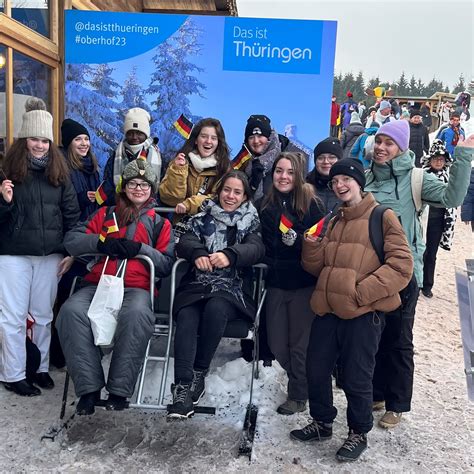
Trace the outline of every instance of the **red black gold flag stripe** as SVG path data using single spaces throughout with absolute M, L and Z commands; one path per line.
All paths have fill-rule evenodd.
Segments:
M 251 159 L 252 159 L 252 155 L 248 149 L 244 144 L 238 154 L 232 162 L 232 165 L 233 169 L 239 170 L 245 163 Z
M 181 114 L 179 118 L 175 121 L 173 125 L 182 136 L 186 139 L 188 139 L 190 135 L 191 131 L 193 127 L 193 123 L 182 114 Z
M 293 227 L 293 223 L 285 216 L 282 213 L 281 216 L 279 226 L 279 230 L 283 233 L 285 234 L 289 232 L 289 230 Z
M 100 205 L 102 205 L 107 199 L 107 195 L 104 190 L 103 188 L 104 182 L 102 182 L 98 188 L 95 193 L 96 202 Z
M 109 219 L 103 223 L 102 229 L 99 235 L 99 241 L 104 242 L 108 234 L 114 233 L 119 231 L 119 229 L 116 218 L 115 213 L 112 213 L 112 218 Z

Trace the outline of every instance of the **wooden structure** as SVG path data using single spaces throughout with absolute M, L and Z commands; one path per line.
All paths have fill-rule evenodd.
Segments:
M 181 13 L 192 14 L 227 15 L 237 16 L 236 0 L 43 0 L 49 16 L 49 32 L 45 35 L 40 34 L 14 18 L 12 14 L 13 0 L 3 0 L 0 5 L 0 70 L 4 68 L 4 79 L 0 85 L 0 130 L 4 130 L 0 135 L 0 155 L 5 145 L 9 146 L 13 142 L 14 114 L 23 114 L 23 110 L 19 110 L 14 101 L 14 86 L 15 82 L 13 65 L 14 55 L 19 53 L 32 59 L 45 68 L 48 78 L 49 109 L 54 116 L 55 138 L 59 138 L 59 127 L 63 118 L 64 90 L 64 10 L 70 9 L 104 11 Z

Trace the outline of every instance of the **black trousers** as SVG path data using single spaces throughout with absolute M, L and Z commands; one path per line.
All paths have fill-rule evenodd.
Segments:
M 239 314 L 235 306 L 224 298 L 216 296 L 183 308 L 179 311 L 176 317 L 176 328 L 174 340 L 175 372 L 175 383 L 190 383 L 193 378 L 193 369 L 207 371 L 224 332 L 228 321 L 239 318 Z
M 330 128 L 330 136 L 333 137 L 338 138 L 338 132 L 339 126 L 337 125 L 331 125 Z
M 397 310 L 386 314 L 386 323 L 382 335 L 376 357 L 376 363 L 373 380 L 373 401 L 385 401 L 386 411 L 403 412 L 410 411 L 413 388 L 414 366 L 413 331 L 414 319 L 419 292 L 419 288 L 414 275 L 408 286 L 400 292 L 402 304 Z
M 310 414 L 313 419 L 326 423 L 332 423 L 337 415 L 337 409 L 333 406 L 332 373 L 337 360 L 340 364 L 343 377 L 343 387 L 347 400 L 347 421 L 349 428 L 358 433 L 368 433 L 373 427 L 372 402 L 372 380 L 375 363 L 375 358 L 384 324 L 385 315 L 377 313 L 367 313 L 361 316 L 349 320 L 341 319 L 333 314 L 327 314 L 322 317 L 316 316 L 312 325 L 307 355 L 307 373 Z
M 433 286 L 437 254 L 444 228 L 444 209 L 442 209 L 442 213 L 434 213 L 430 210 L 427 227 L 426 240 L 426 247 L 423 258 L 423 288 L 426 290 L 431 290 Z

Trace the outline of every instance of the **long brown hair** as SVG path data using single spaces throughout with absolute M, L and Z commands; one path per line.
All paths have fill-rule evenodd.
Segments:
M 69 166 L 74 170 L 82 171 L 84 166 L 84 157 L 74 152 L 71 146 L 72 142 L 67 149 L 67 153 L 66 153 Z M 94 154 L 90 148 L 86 156 L 90 157 L 93 167 L 94 174 L 98 169 L 98 163 L 96 158 Z
M 303 219 L 310 208 L 312 202 L 318 200 L 313 187 L 311 184 L 305 182 L 305 161 L 301 154 L 296 152 L 281 152 L 275 161 L 272 168 L 272 180 L 277 165 L 280 160 L 285 159 L 290 161 L 293 171 L 293 177 L 294 187 L 292 193 L 292 206 L 300 219 Z M 269 191 L 263 199 L 262 210 L 263 210 L 270 205 L 278 205 L 277 191 L 273 184 Z
M 118 222 L 119 227 L 125 227 L 130 223 L 138 219 L 139 214 L 141 209 L 149 204 L 150 201 L 154 199 L 152 187 L 150 189 L 150 196 L 148 200 L 138 209 L 127 196 L 125 191 L 125 187 L 122 183 L 122 188 L 120 192 L 116 194 L 116 214 Z
M 204 118 L 195 125 L 192 130 L 190 136 L 178 152 L 179 153 L 184 153 L 187 158 L 188 153 L 194 151 L 196 148 L 196 140 L 201 131 L 205 127 L 214 127 L 218 138 L 218 143 L 215 155 L 217 162 L 216 168 L 217 172 L 216 180 L 220 180 L 222 177 L 231 167 L 229 156 L 230 151 L 226 142 L 225 133 L 221 124 L 220 121 L 214 118 Z
M 12 145 L 6 155 L 3 164 L 3 169 L 6 176 L 14 182 L 20 183 L 24 180 L 28 173 L 28 163 L 27 138 L 18 138 Z M 48 163 L 45 170 L 45 174 L 49 182 L 54 186 L 60 186 L 66 181 L 69 176 L 69 171 L 63 156 L 58 147 L 54 143 L 50 141 L 50 145 L 48 153 L 49 157 Z

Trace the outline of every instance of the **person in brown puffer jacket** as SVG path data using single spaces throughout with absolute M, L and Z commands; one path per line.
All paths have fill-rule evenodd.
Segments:
M 302 266 L 306 271 L 318 277 L 316 288 L 311 299 L 311 307 L 318 316 L 313 321 L 307 355 L 307 370 L 310 412 L 313 421 L 303 429 L 291 431 L 290 437 L 303 441 L 330 439 L 332 435 L 332 423 L 338 413 L 333 404 L 331 374 L 337 361 L 342 370 L 342 384 L 348 402 L 347 415 L 350 434 L 335 456 L 341 461 L 355 461 L 367 447 L 367 434 L 373 427 L 372 404 L 372 378 L 375 365 L 375 357 L 385 321 L 384 313 L 396 309 L 400 304 L 399 292 L 409 283 L 413 270 L 413 258 L 402 227 L 393 211 L 388 208 L 383 215 L 384 262 L 382 265 L 369 237 L 369 218 L 377 204 L 372 194 L 363 192 L 365 177 L 362 165 L 358 160 L 349 158 L 338 161 L 330 170 L 330 184 L 336 195 L 343 203 L 334 219 L 329 223 L 326 235 L 315 239 L 308 235 L 303 243 Z

